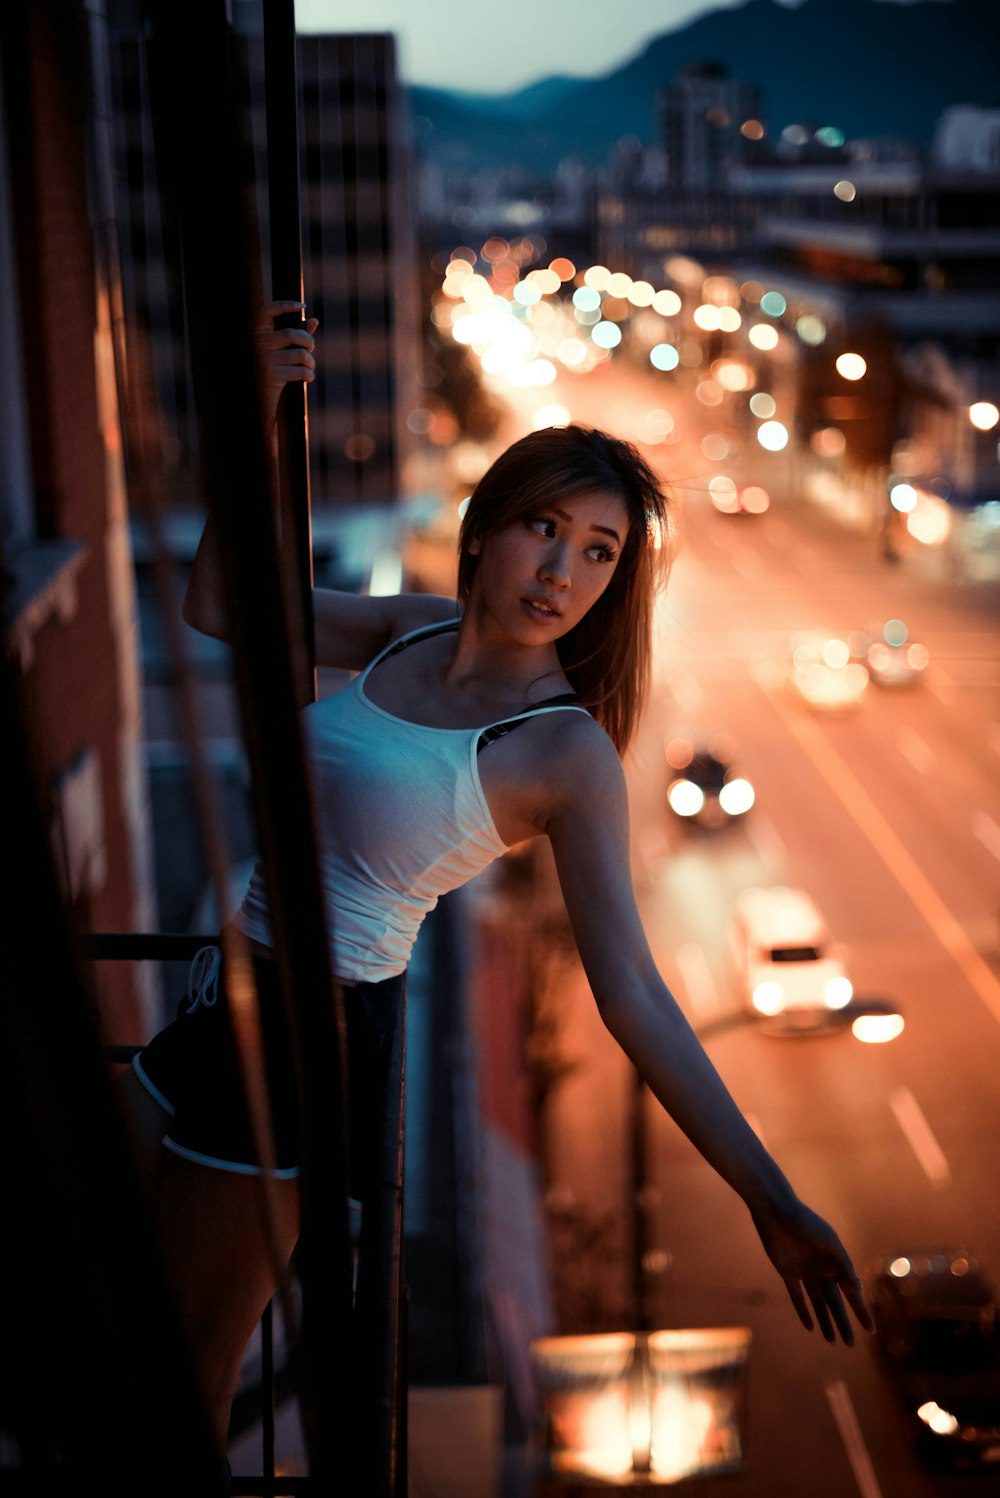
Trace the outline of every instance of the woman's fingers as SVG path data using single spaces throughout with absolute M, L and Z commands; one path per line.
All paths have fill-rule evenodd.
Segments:
M 869 1309 L 863 1297 L 860 1281 L 856 1275 L 846 1276 L 842 1281 L 842 1290 L 858 1322 L 865 1330 L 870 1332 L 874 1331 L 874 1322 Z
M 784 1278 L 784 1282 L 793 1306 L 801 1322 L 807 1330 L 812 1331 L 813 1323 L 799 1279 Z
M 287 348 L 300 347 L 310 350 L 314 347 L 314 339 L 311 331 L 306 327 L 264 331 L 257 336 L 258 346 L 265 351 Z
M 304 302 L 289 300 L 280 300 L 266 303 L 259 309 L 255 319 L 255 327 L 257 331 L 262 332 L 267 331 L 271 326 L 275 317 L 303 311 L 305 307 Z
M 856 1276 L 844 1276 L 838 1279 L 825 1277 L 813 1282 L 786 1281 L 793 1303 L 802 1323 L 811 1329 L 814 1321 L 827 1342 L 836 1342 L 838 1334 L 845 1345 L 854 1346 L 855 1336 L 849 1313 L 852 1310 L 860 1325 L 870 1332 L 873 1328 L 870 1312 L 863 1299 Z M 813 1312 L 811 1320 L 805 1308 L 807 1296 Z

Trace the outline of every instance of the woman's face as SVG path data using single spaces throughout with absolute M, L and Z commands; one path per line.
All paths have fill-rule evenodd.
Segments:
M 543 504 L 482 541 L 471 541 L 469 551 L 479 557 L 469 594 L 468 606 L 484 609 L 488 616 L 521 643 L 535 645 L 553 642 L 567 634 L 585 615 L 609 585 L 621 555 L 629 525 L 625 502 L 613 491 L 596 491 L 561 498 L 551 504 Z

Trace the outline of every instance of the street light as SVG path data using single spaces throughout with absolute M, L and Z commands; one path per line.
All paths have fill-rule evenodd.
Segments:
M 743 1465 L 747 1372 L 751 1334 L 745 1326 L 542 1338 L 531 1345 L 543 1421 L 541 1463 L 544 1474 L 558 1481 L 587 1481 L 587 1485 L 638 1486 L 676 1482 L 692 1475 L 737 1473 Z

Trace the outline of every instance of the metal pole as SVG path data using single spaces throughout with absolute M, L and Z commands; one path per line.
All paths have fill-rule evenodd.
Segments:
M 252 789 L 279 970 L 299 1072 L 303 1130 L 302 1233 L 296 1267 L 302 1291 L 301 1346 L 294 1349 L 311 1475 L 333 1481 L 353 1440 L 348 1415 L 351 1370 L 338 1350 L 347 1347 L 351 1320 L 352 1269 L 347 1204 L 342 1005 L 332 977 L 310 782 L 299 715 L 300 695 L 291 663 L 295 643 L 281 586 L 270 475 L 272 457 L 261 424 L 252 328 L 254 309 L 248 260 L 242 161 L 232 90 L 230 40 L 223 0 L 200 6 L 193 34 L 190 8 L 159 0 L 153 5 L 160 70 L 158 147 L 166 153 L 173 202 L 180 212 L 185 294 L 206 498 L 218 528 L 223 591 L 229 607 L 235 672 L 252 775 Z M 226 379 L 219 379 L 219 360 L 224 351 Z
M 403 1181 L 405 1101 L 405 982 L 383 1077 L 378 1141 L 373 1163 L 373 1180 L 367 1182 L 362 1213 L 354 1352 L 358 1368 L 358 1423 L 362 1438 L 357 1445 L 364 1463 L 358 1475 L 365 1478 L 365 1493 L 372 1498 L 400 1498 L 406 1487 L 406 1433 L 407 1389 L 405 1339 L 407 1322 L 404 1265 Z
M 263 0 L 267 160 L 272 297 L 276 300 L 306 300 L 303 269 L 299 183 L 298 90 L 294 0 Z M 308 438 L 308 383 L 287 387 L 279 406 L 277 430 L 282 541 L 281 556 L 286 593 L 295 610 L 294 624 L 303 644 L 298 657 L 298 687 L 302 703 L 315 699 L 316 685 L 313 642 L 311 505 Z M 302 326 L 304 318 L 296 314 L 276 319 L 277 327 Z

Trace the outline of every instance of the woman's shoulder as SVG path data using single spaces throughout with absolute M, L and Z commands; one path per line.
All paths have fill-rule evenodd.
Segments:
M 398 638 L 405 634 L 424 628 L 457 620 L 460 616 L 460 608 L 455 599 L 441 595 L 414 593 L 406 593 L 395 596 L 391 639 Z
M 567 707 L 538 715 L 534 738 L 537 759 L 546 780 L 559 800 L 574 802 L 605 790 L 617 790 L 623 779 L 623 767 L 616 748 L 603 726 L 588 711 Z

